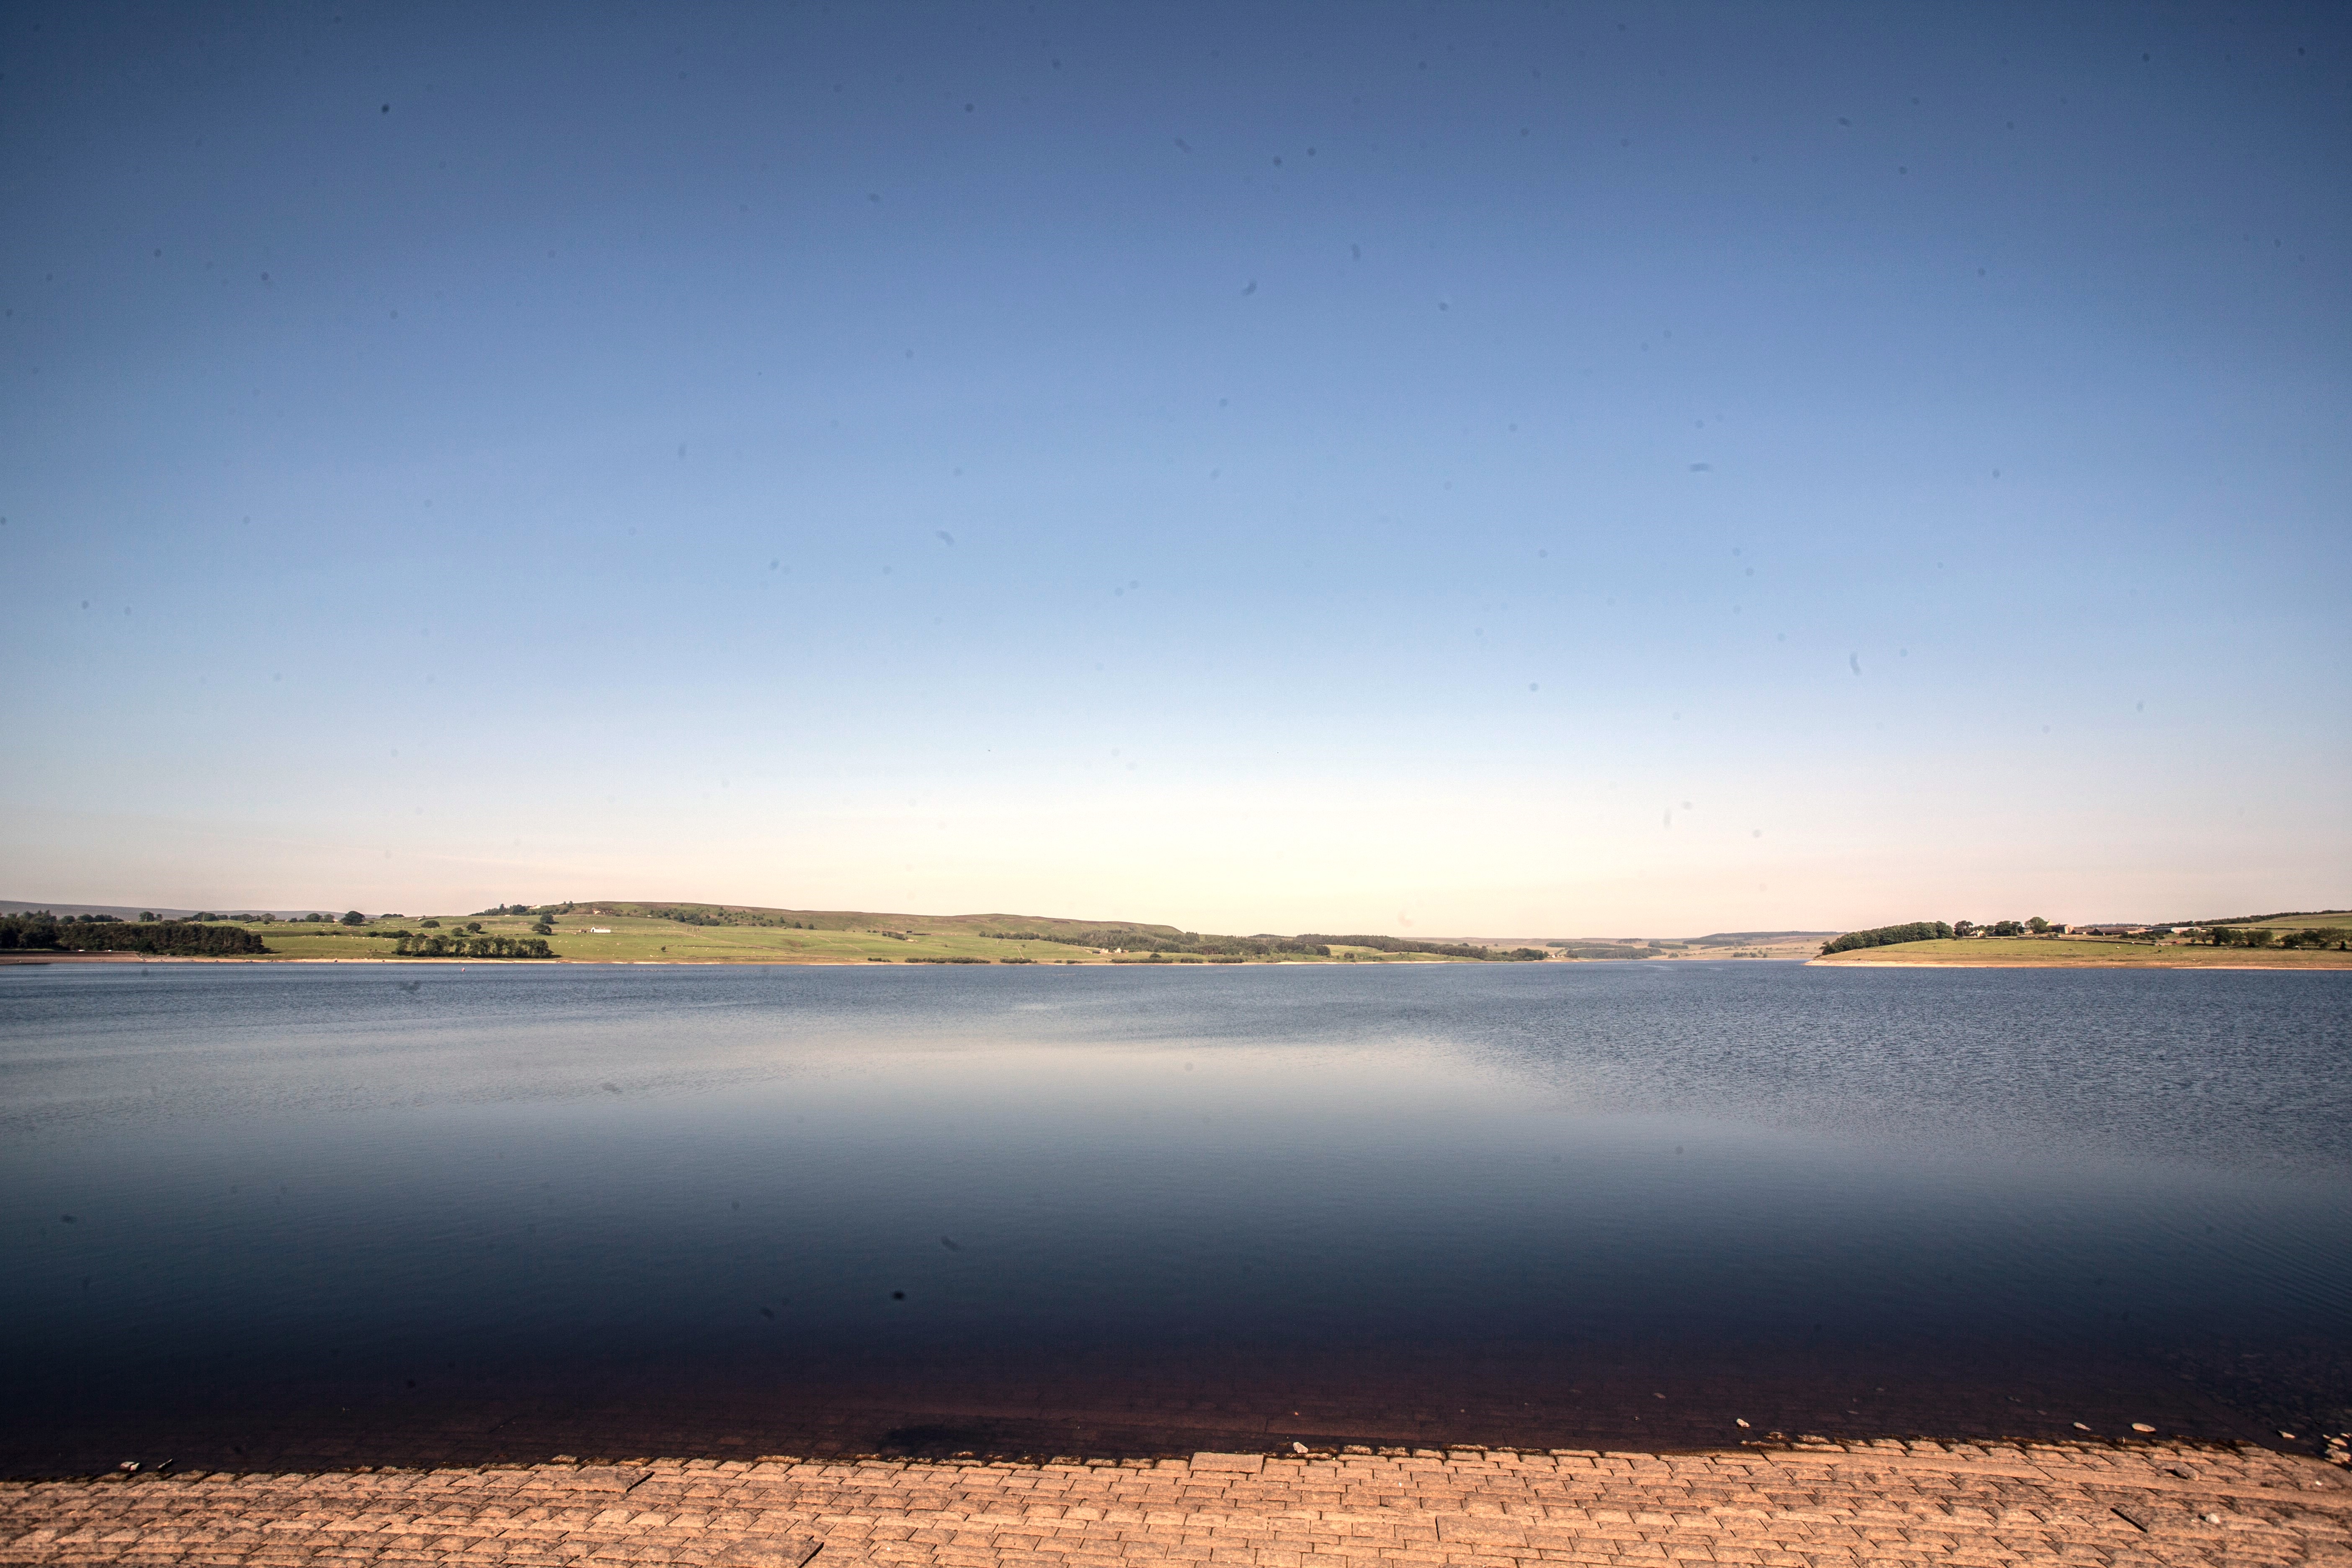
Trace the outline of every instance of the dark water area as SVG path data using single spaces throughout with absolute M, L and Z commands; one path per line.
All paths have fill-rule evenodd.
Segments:
M 71 1474 L 135 1458 L 205 1468 L 811 1451 L 1146 1452 L 1345 1442 L 1668 1447 L 1800 1436 L 2179 1436 L 2306 1447 L 2352 1418 L 2352 974 L 1823 969 L 1774 963 L 1488 966 L 874 969 L 102 965 L 0 968 L 0 1470 Z

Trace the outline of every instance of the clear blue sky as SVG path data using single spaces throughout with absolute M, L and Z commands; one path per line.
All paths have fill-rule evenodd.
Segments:
M 2105 919 L 2339 905 L 2352 893 L 2352 16 L 2339 6 L 14 6 L 0 16 L 0 601 L 10 651 L 0 695 L 0 894 L 54 900 L 433 910 L 584 896 L 1151 918 L 1202 929 L 1551 933 L 1840 927 L 1919 917 Z

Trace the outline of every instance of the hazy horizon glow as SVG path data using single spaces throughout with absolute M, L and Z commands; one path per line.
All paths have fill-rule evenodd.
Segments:
M 11 10 L 0 121 L 0 586 L 13 667 L 0 691 L 0 895 L 73 902 L 428 910 L 602 897 L 1169 921 L 1192 930 L 1560 933 L 1843 928 L 1917 918 L 2173 919 L 2344 903 L 2352 889 L 2346 684 L 2352 26 L 2339 7 L 2197 11 L 1047 6 L 195 12 L 170 6 Z

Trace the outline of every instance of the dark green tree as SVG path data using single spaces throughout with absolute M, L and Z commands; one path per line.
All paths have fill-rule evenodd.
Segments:
M 1913 942 L 1950 938 L 1955 929 L 1943 921 L 1920 921 L 1912 923 L 1848 932 L 1822 945 L 1822 954 Z

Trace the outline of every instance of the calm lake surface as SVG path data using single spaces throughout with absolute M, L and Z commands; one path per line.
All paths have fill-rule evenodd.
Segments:
M 1656 962 L 1469 967 L 768 968 L 96 965 L 0 968 L 0 1461 L 21 1473 L 175 1457 L 182 1464 L 821 1447 L 1181 1449 L 1253 1442 L 1729 1443 L 1773 1430 L 1947 1435 L 2159 1429 L 2277 1442 L 2352 1424 L 2352 974 L 1870 970 Z

